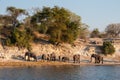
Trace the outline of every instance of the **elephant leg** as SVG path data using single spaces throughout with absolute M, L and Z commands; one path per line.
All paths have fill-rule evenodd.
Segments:
M 30 61 L 30 57 L 29 55 L 27 60 Z
M 92 62 L 92 56 L 90 62 L 91 64 Z
M 97 62 L 99 65 L 100 61 L 100 58 L 98 58 Z
M 102 63 L 103 65 L 103 57 L 99 57 L 99 63 Z
M 34 61 L 38 62 L 37 61 L 37 57 L 35 56 L 33 56 Z
M 61 56 L 57 57 L 59 58 L 59 61 L 61 61 Z
M 98 65 L 100 62 L 100 58 L 98 56 L 97 61 Z
M 77 63 L 77 60 L 75 58 L 75 63 Z
M 36 63 L 37 62 L 37 58 L 35 58 Z
M 94 58 L 95 64 L 97 60 L 95 59 L 97 58 Z
M 98 63 L 100 63 L 100 61 L 102 60 L 98 59 Z
M 100 57 L 100 63 L 104 64 L 103 63 L 103 57 Z
M 74 59 L 74 63 L 76 63 L 76 59 Z
M 103 56 L 102 58 L 102 65 L 103 63 Z
M 28 60 L 28 56 L 25 56 L 25 60 L 27 61 Z
M 79 64 L 80 62 L 80 57 L 78 60 Z
M 56 57 L 54 55 L 54 61 L 56 61 Z
M 74 62 L 75 64 L 75 59 Z
M 98 63 L 98 58 L 95 58 L 95 63 Z
M 99 65 L 100 61 L 100 57 L 96 57 L 96 63 L 98 63 Z

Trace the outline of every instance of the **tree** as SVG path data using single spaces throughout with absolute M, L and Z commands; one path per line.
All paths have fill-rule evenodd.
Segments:
M 108 37 L 113 38 L 120 37 L 120 23 L 116 24 L 109 24 L 106 28 L 105 30 Z
M 69 11 L 64 8 L 61 8 L 56 6 L 52 8 L 48 7 L 44 7 L 41 11 L 40 9 L 36 14 L 33 15 L 31 19 L 31 23 L 34 24 L 34 27 L 37 27 L 39 32 L 41 33 L 50 35 L 50 39 L 49 41 L 53 43 L 66 42 L 70 43 L 74 41 L 78 36 L 79 28 L 81 25 L 81 21 L 80 23 L 81 18 L 79 17 L 78 17 L 75 19 L 73 19 L 73 15 L 70 13 L 73 13 Z M 74 16 L 78 16 L 76 15 L 74 14 Z
M 12 24 L 12 17 L 8 15 L 0 15 L 0 24 L 5 25 L 7 25 Z
M 55 42 L 65 42 L 63 41 L 62 40 L 62 35 L 67 29 L 67 25 L 66 24 L 69 20 L 69 13 L 67 12 L 68 11 L 63 8 L 60 8 L 56 6 L 55 7 L 51 9 L 52 13 L 51 19 L 49 20 L 53 20 L 49 22 L 53 23 L 48 27 L 48 29 L 47 33 L 51 36 L 50 41 Z M 53 36 L 52 32 L 55 32 Z M 51 40 L 55 39 L 54 40 L 54 41 Z
M 6 41 L 6 45 L 10 46 L 11 45 L 17 46 L 20 50 L 22 48 L 26 48 L 30 47 L 30 42 L 31 42 L 33 38 L 31 33 L 30 33 L 24 29 L 15 28 L 13 32 L 11 32 L 11 36 L 8 37 Z
M 12 22 L 14 27 L 16 27 L 18 23 L 18 20 L 17 19 L 20 15 L 25 14 L 26 14 L 26 11 L 23 9 L 18 8 L 11 6 L 12 7 L 7 7 L 7 11 L 10 15 L 12 18 Z
M 68 11 L 70 15 L 70 21 L 73 22 L 77 23 L 78 29 L 77 27 L 78 31 L 77 29 L 78 36 L 77 37 L 87 40 L 86 39 L 88 36 L 89 32 L 88 28 L 90 27 L 86 24 L 81 22 L 81 17 L 72 12 L 68 10 Z
M 92 38 L 99 37 L 100 37 L 100 33 L 98 29 L 99 28 L 95 28 L 91 33 L 90 35 Z
M 86 24 L 84 23 L 83 22 L 79 28 L 79 38 L 87 40 L 85 39 L 87 38 L 89 34 L 89 29 L 88 31 L 89 26 Z
M 107 55 L 111 55 L 115 52 L 115 48 L 114 47 L 111 43 L 112 42 L 107 42 L 109 41 L 103 43 L 103 54 Z

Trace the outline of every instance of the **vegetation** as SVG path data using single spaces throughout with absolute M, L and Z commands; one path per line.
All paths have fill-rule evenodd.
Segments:
M 88 29 L 90 27 L 86 24 L 84 23 L 82 23 L 80 28 L 79 29 L 79 38 L 84 39 L 86 40 L 90 33 Z
M 119 38 L 120 36 L 120 24 L 119 23 L 117 24 L 110 24 L 107 26 L 105 30 L 108 38 Z
M 96 28 L 90 33 L 90 37 L 93 38 L 106 38 L 106 34 L 104 32 L 100 32 L 98 28 Z
M 26 11 L 23 9 L 18 8 L 11 6 L 12 7 L 7 7 L 7 11 L 11 17 L 12 23 L 13 25 L 11 26 L 16 27 L 18 25 L 19 21 L 17 19 L 20 15 L 25 14 L 26 14 Z
M 107 42 L 109 41 L 103 43 L 103 53 L 106 55 L 111 55 L 115 52 L 115 48 L 114 47 L 111 43 L 112 42 Z
M 3 25 L 0 25 L 1 35 L 4 36 L 5 44 L 8 46 L 15 45 L 13 46 L 18 46 L 20 48 L 29 48 L 31 42 L 36 41 L 35 35 L 34 32 L 36 32 L 40 34 L 48 35 L 49 36 L 48 40 L 49 42 L 54 44 L 63 43 L 73 43 L 77 38 L 82 37 L 80 38 L 85 38 L 87 33 L 86 32 L 88 31 L 88 27 L 83 25 L 81 22 L 81 17 L 70 11 L 62 7 L 62 8 L 56 6 L 52 8 L 48 7 L 43 7 L 43 9 L 41 9 L 37 8 L 34 12 L 36 12 L 32 15 L 31 15 L 24 9 L 22 9 L 14 7 L 8 7 L 7 9 L 8 15 L 0 15 L 0 23 Z M 22 24 L 19 20 L 19 17 L 22 15 L 26 15 L 26 17 L 23 21 Z
M 91 33 L 91 35 L 90 35 L 92 38 L 99 37 L 100 33 L 101 32 L 97 29 L 99 28 L 95 28 Z
M 71 43 L 75 40 L 76 40 L 79 34 L 81 24 L 80 20 L 81 22 L 81 18 L 78 16 L 69 11 L 64 8 L 60 8 L 56 6 L 54 8 L 46 7 L 45 6 L 42 10 L 35 12 L 37 13 L 33 15 L 31 19 L 31 24 L 35 24 L 34 25 L 35 30 L 37 26 L 38 31 L 43 34 L 47 34 L 51 36 L 50 37 L 49 41 L 52 43 L 60 43 L 64 42 Z M 78 17 L 76 19 L 74 18 L 73 20 L 73 16 L 74 16 Z
M 89 36 L 93 38 L 97 37 L 101 38 L 102 37 L 106 37 L 106 34 L 109 36 L 115 37 L 119 37 L 120 32 L 120 28 L 119 26 L 120 24 L 111 24 L 106 27 L 106 33 L 105 33 L 101 33 L 97 28 L 92 31 L 90 35 L 88 30 L 89 26 L 86 24 L 81 22 L 81 17 L 70 11 L 62 7 L 63 8 L 57 7 L 59 6 L 55 6 L 52 8 L 48 7 L 44 7 L 41 9 L 38 8 L 34 11 L 35 13 L 31 15 L 24 9 L 22 9 L 14 7 L 8 7 L 7 9 L 8 15 L 0 15 L 0 31 L 1 29 L 0 35 L 4 37 L 1 38 L 4 38 L 5 42 L 5 43 L 7 46 L 11 46 L 12 45 L 17 46 L 20 48 L 26 48 L 30 49 L 30 43 L 35 41 L 38 40 L 36 37 L 35 32 L 49 36 L 50 37 L 46 40 L 53 44 L 64 43 L 72 43 L 78 38 L 86 39 Z M 113 54 L 115 51 L 114 47 L 113 46 L 110 42 L 104 42 L 103 45 L 103 50 L 105 55 L 109 54 Z M 18 18 L 22 15 L 26 15 L 25 19 L 21 23 Z M 40 38 L 39 38 L 40 41 L 42 39 Z
M 31 46 L 30 47 L 30 42 L 31 42 L 33 38 L 31 34 L 28 32 L 24 30 L 22 32 L 19 28 L 15 28 L 13 31 L 12 33 L 11 31 L 11 36 L 8 37 L 6 41 L 6 45 L 11 46 L 9 45 L 13 45 L 18 46 L 19 49 L 24 48 L 30 48 Z

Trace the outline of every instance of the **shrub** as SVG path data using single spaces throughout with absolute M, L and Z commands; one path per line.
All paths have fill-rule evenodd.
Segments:
M 112 55 L 115 51 L 115 50 L 114 46 L 111 44 L 112 43 L 107 41 L 103 43 L 103 54 L 108 55 Z
M 30 47 L 30 43 L 32 40 L 33 39 L 31 34 L 24 30 L 25 31 L 20 31 L 19 29 L 15 28 L 11 34 L 11 35 L 6 41 L 6 45 L 11 46 L 9 45 L 14 45 L 20 48 L 26 48 Z

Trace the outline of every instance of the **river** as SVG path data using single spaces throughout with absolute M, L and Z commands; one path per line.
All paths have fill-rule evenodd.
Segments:
M 73 65 L 75 66 L 71 65 L 72 66 L 68 65 L 64 65 L 62 66 L 47 66 L 31 67 L 3 67 L 5 68 L 1 67 L 0 68 L 0 80 L 120 80 L 120 66 L 83 66 Z

